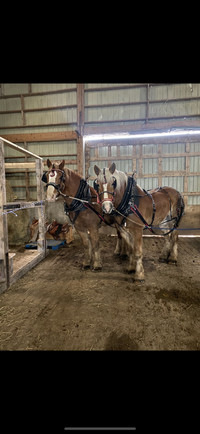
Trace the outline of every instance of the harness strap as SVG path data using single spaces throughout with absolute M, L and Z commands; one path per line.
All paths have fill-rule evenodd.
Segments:
M 96 211 L 90 203 L 86 204 L 88 205 L 84 204 L 85 207 L 92 210 L 101 220 L 100 224 L 102 221 L 109 226 L 113 226 L 111 224 L 106 221 L 102 215 L 97 212 L 99 211 Z
M 153 229 L 151 227 L 153 223 L 155 216 L 156 209 L 154 200 L 153 199 L 152 195 L 144 190 L 143 190 L 146 194 L 148 196 L 152 199 L 153 212 L 151 224 L 149 225 L 144 218 L 138 209 L 139 201 L 138 201 L 136 205 L 136 198 L 138 198 L 137 191 L 137 186 L 136 182 L 133 177 L 128 177 L 128 181 L 126 189 L 123 197 L 121 202 L 115 211 L 119 212 L 124 215 L 125 219 L 129 214 L 134 213 L 138 216 L 145 226 L 147 228 L 153 233 L 154 233 Z
M 98 213 L 89 202 L 88 199 L 90 200 L 91 198 L 90 187 L 86 180 L 82 179 L 81 179 L 79 187 L 74 199 L 73 200 L 69 206 L 68 206 L 65 201 L 64 206 L 65 212 L 69 217 L 72 223 L 73 224 L 74 224 L 80 212 L 81 212 L 87 209 L 86 208 L 91 210 L 98 216 L 101 221 L 100 224 L 103 220 L 103 222 L 108 225 L 111 226 L 104 218 L 101 214 Z M 69 215 L 70 211 L 76 213 L 72 221 Z M 82 203 L 83 198 L 87 199 L 87 203 L 83 201 Z
M 134 178 L 129 176 L 128 179 L 127 186 L 122 199 L 116 210 L 118 211 L 125 216 L 127 216 L 130 212 L 129 213 L 130 209 L 129 202 L 130 202 L 133 195 L 132 191 L 133 189 L 133 185 L 136 184 Z
M 155 234 L 155 233 L 152 228 L 151 225 L 148 224 L 144 218 L 135 204 L 134 204 L 130 207 L 131 209 L 140 219 L 144 224 L 146 229 L 147 227 L 151 232 Z
M 74 224 L 80 212 L 85 210 L 84 204 L 78 200 L 82 198 L 82 197 L 86 198 L 87 196 L 88 198 L 90 197 L 90 193 L 89 186 L 85 180 L 81 178 L 80 182 L 79 187 L 75 196 L 70 205 L 68 206 L 66 202 L 64 204 L 64 208 L 65 212 L 69 217 L 72 223 L 73 224 Z M 70 212 L 74 212 L 76 214 L 75 215 L 72 221 L 69 215 Z
M 152 202 L 153 212 L 152 216 L 152 220 L 149 226 L 152 226 L 153 224 L 153 223 L 155 216 L 156 208 L 154 200 L 151 194 L 147 191 L 143 189 L 143 190 L 147 195 L 148 196 L 151 198 Z

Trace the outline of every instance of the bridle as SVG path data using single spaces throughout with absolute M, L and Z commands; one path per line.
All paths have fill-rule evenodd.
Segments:
M 105 173 L 105 168 L 103 168 L 103 170 L 104 182 L 102 183 L 103 187 L 103 191 L 100 193 L 99 194 L 99 189 L 98 178 L 94 180 L 94 182 L 93 186 L 95 190 L 97 193 L 97 202 L 102 205 L 105 201 L 113 203 L 114 198 L 116 194 L 116 192 L 114 191 L 112 192 L 107 190 L 107 184 L 108 184 Z M 113 175 L 113 183 L 112 185 L 114 190 L 116 189 L 117 185 L 117 181 L 115 177 Z M 105 194 L 109 194 L 112 196 L 111 198 L 107 197 L 106 199 L 104 196 L 102 200 L 100 197 Z
M 60 169 L 51 169 L 51 170 L 44 173 L 42 177 L 42 181 L 46 183 L 45 189 L 46 188 L 47 190 L 48 186 L 52 186 L 56 189 L 59 194 L 63 195 L 62 191 L 61 190 L 61 183 L 64 183 L 65 179 L 65 171 Z M 47 182 L 47 175 L 49 172 L 50 176 L 52 176 L 54 175 L 54 172 L 61 172 L 62 174 L 59 181 L 60 181 L 59 184 L 57 184 L 53 182 Z M 53 175 L 50 174 L 53 173 Z

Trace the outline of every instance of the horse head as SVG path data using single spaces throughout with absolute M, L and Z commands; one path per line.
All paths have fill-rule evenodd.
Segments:
M 47 161 L 47 165 L 49 169 L 48 171 L 44 173 L 42 177 L 42 181 L 46 183 L 47 197 L 46 196 L 47 201 L 55 201 L 59 195 L 62 191 L 65 185 L 65 173 L 64 169 L 65 161 L 63 159 L 61 163 L 55 162 L 51 162 L 48 158 Z
M 111 163 L 113 164 L 108 168 L 105 168 L 102 170 L 97 166 L 95 164 L 94 169 L 96 176 L 97 174 L 97 178 L 94 182 L 94 187 L 97 192 L 99 198 L 99 202 L 102 206 L 102 208 L 103 212 L 107 214 L 111 214 L 114 208 L 114 207 L 113 203 L 116 192 L 117 184 L 117 180 L 115 176 L 114 175 L 116 167 L 115 163 Z

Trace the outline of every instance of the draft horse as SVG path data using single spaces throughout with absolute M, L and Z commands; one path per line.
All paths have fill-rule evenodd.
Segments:
M 162 235 L 166 235 L 165 240 L 164 247 L 161 253 L 160 260 L 173 263 L 177 262 L 178 251 L 177 247 L 178 237 L 177 229 L 184 211 L 184 202 L 182 196 L 176 189 L 166 186 L 151 190 L 146 191 L 137 184 L 133 176 L 129 176 L 124 172 L 116 170 L 116 166 L 114 162 L 110 167 L 102 170 L 95 164 L 94 169 L 97 178 L 94 183 L 99 197 L 99 203 L 101 204 L 103 213 L 114 216 L 119 232 L 129 247 L 129 261 L 128 272 L 135 272 L 135 280 L 144 280 L 142 239 L 143 229 L 147 228 L 155 233 L 153 227 L 159 227 Z
M 65 159 L 60 163 L 47 160 L 48 171 L 44 173 L 42 179 L 46 184 L 47 201 L 56 201 L 60 195 L 64 201 L 64 210 L 81 239 L 84 247 L 84 253 L 83 268 L 88 268 L 92 266 L 94 270 L 102 270 L 102 264 L 99 249 L 99 232 L 100 223 L 103 222 L 109 225 L 114 222 L 113 216 L 107 216 L 103 217 L 103 213 L 100 204 L 98 204 L 98 198 L 97 193 L 94 188 L 89 185 L 81 176 L 68 168 L 64 168 L 65 164 Z

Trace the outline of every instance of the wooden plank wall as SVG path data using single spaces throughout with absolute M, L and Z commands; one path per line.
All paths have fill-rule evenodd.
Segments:
M 139 184 L 144 180 L 151 180 L 155 179 L 154 187 L 163 186 L 163 178 L 174 177 L 174 183 L 176 183 L 177 177 L 182 179 L 183 188 L 180 194 L 183 194 L 186 207 L 187 210 L 188 206 L 188 197 L 200 197 L 200 191 L 189 191 L 189 177 L 200 177 L 200 170 L 192 171 L 191 157 L 198 157 L 200 160 L 200 150 L 192 153 L 191 148 L 192 139 L 187 137 L 186 139 L 181 138 L 181 144 L 184 144 L 185 151 L 176 153 L 174 152 L 167 153 L 165 150 L 165 144 L 167 144 L 171 141 L 175 146 L 178 142 L 178 138 L 174 144 L 172 139 L 162 139 L 162 143 L 160 143 L 159 139 L 154 140 L 154 144 L 152 145 L 152 140 L 140 141 L 130 141 L 125 143 L 125 141 L 109 143 L 105 141 L 104 142 L 86 143 L 86 147 L 85 151 L 86 157 L 86 177 L 89 177 L 91 183 L 95 178 L 94 170 L 93 169 L 95 163 L 101 167 L 108 166 L 114 161 L 116 164 L 118 170 L 126 171 L 130 175 L 135 171 L 136 173 L 135 178 L 140 180 Z M 180 170 L 165 170 L 165 158 L 170 159 L 171 165 L 173 167 L 173 159 L 181 158 L 183 156 L 183 168 Z M 145 160 L 149 162 L 153 160 L 157 164 L 145 164 Z M 148 168 L 154 167 L 153 171 L 148 173 Z M 128 151 L 124 154 L 123 150 L 126 145 Z M 144 166 L 147 167 L 147 171 L 144 171 Z M 144 144 L 146 144 L 145 149 L 145 154 L 144 151 Z M 153 146 L 156 148 L 152 151 Z
M 5 177 L 4 148 L 4 144 L 2 140 L 0 140 L 0 177 L 1 181 L 0 186 L 0 293 L 4 291 L 9 285 L 9 275 L 8 271 L 9 263 L 8 250 L 9 252 L 8 241 L 8 237 L 7 220 L 6 215 L 3 214 L 4 210 L 3 207 L 6 201 Z
M 84 110 L 84 84 L 70 85 L 64 89 L 50 90 L 50 86 L 47 85 L 47 89 L 40 92 L 34 90 L 31 84 L 17 85 L 24 94 L 16 94 L 17 84 L 15 89 L 12 84 L 10 90 L 6 85 L 4 93 L 4 85 L 1 85 L 1 91 L 0 98 L 2 101 L 0 116 L 5 117 L 5 115 L 7 120 L 2 121 L 5 125 L 0 124 L 0 135 L 4 138 L 14 143 L 18 143 L 24 148 L 29 150 L 31 144 L 35 144 L 39 143 L 41 147 L 40 156 L 44 158 L 44 167 L 46 164 L 46 159 L 50 157 L 51 159 L 60 160 L 65 159 L 66 166 L 71 167 L 83 176 L 83 144 Z M 20 172 L 14 168 L 14 161 L 21 161 L 28 162 L 30 157 L 23 154 L 18 155 L 9 153 L 9 158 L 5 158 L 6 163 L 11 162 L 13 163 L 12 169 L 9 170 L 9 179 L 15 191 L 17 189 L 24 190 L 20 199 L 31 200 L 36 199 L 36 184 L 33 185 L 30 179 L 30 174 L 33 170 L 26 168 L 20 170 Z M 51 150 L 48 154 L 48 144 L 54 145 L 55 142 L 63 143 L 66 150 L 65 155 L 59 152 L 53 155 Z M 76 92 L 76 104 L 66 102 L 65 104 L 60 103 L 59 95 L 62 100 L 65 95 L 74 95 Z M 40 119 L 39 113 L 47 114 L 49 117 L 49 112 L 52 112 L 53 121 L 49 124 L 48 121 L 44 124 Z M 76 143 L 74 154 L 68 152 L 67 142 Z M 66 117 L 66 121 L 61 123 L 59 119 L 65 119 L 66 109 L 68 112 L 76 110 L 77 114 L 72 116 L 68 114 L 70 121 Z M 31 122 L 31 112 L 34 116 L 39 115 L 36 121 L 34 117 L 35 126 Z M 50 105 L 48 98 L 53 98 L 54 105 Z M 41 141 L 44 143 L 44 151 L 42 151 Z M 14 90 L 12 95 L 12 85 Z M 58 88 L 60 85 L 54 85 Z M 32 99 L 35 101 L 31 104 Z M 60 115 L 56 115 L 59 111 Z M 19 117 L 21 114 L 21 122 Z M 13 180 L 17 176 L 16 181 Z
M 5 164 L 4 145 L 4 139 L 0 138 L 0 177 L 1 181 L 0 186 L 0 293 L 8 289 L 11 283 L 24 274 L 46 256 L 47 252 L 46 247 L 46 240 L 45 236 L 46 232 L 45 225 L 45 218 L 44 191 L 41 178 L 43 173 L 43 163 L 42 158 L 32 153 L 30 153 L 31 158 L 36 156 L 35 163 L 16 163 L 19 167 L 24 164 L 28 167 L 34 164 L 36 173 L 37 191 L 37 199 L 38 203 L 35 204 L 37 207 L 39 223 L 39 236 L 37 248 L 37 255 L 35 255 L 34 260 L 30 260 L 28 264 L 23 264 L 21 268 L 18 271 L 16 276 L 15 272 L 12 276 L 12 254 L 9 258 L 8 232 L 7 215 L 5 210 L 13 209 L 13 205 L 18 207 L 19 204 L 11 203 L 7 203 L 6 194 Z M 18 146 L 5 140 L 5 144 L 18 151 L 23 152 L 28 156 L 28 151 L 25 151 Z M 25 208 L 32 208 L 33 204 L 32 202 L 27 202 Z M 26 204 L 23 203 L 22 207 Z
M 200 105 L 200 84 L 186 84 L 182 83 L 168 84 L 157 83 L 87 84 L 77 83 L 79 84 L 60 84 L 60 89 L 58 84 L 47 85 L 27 84 L 11 85 L 10 89 L 4 83 L 0 87 L 0 102 L 2 102 L 0 113 L 2 120 L 0 124 L 0 135 L 28 149 L 31 143 L 68 141 L 75 140 L 77 147 L 76 154 L 70 154 L 66 160 L 67 167 L 76 164 L 78 173 L 84 174 L 83 134 L 144 131 L 160 130 L 168 128 L 192 128 L 199 127 Z M 191 138 L 185 138 L 186 147 L 184 152 L 179 153 L 179 156 L 185 158 L 185 166 L 181 173 L 174 171 L 171 176 L 184 176 L 184 192 L 187 202 L 188 194 L 188 179 L 192 174 L 190 166 L 191 157 L 200 157 L 198 152 L 191 152 L 190 148 Z M 126 156 L 132 158 L 132 170 L 137 169 L 139 177 L 148 178 L 149 174 L 143 172 L 143 160 L 151 157 L 143 153 L 142 146 L 140 146 L 139 157 L 135 152 L 136 148 L 133 144 L 132 156 Z M 163 176 L 170 176 L 163 169 L 163 159 L 168 157 L 163 152 L 162 144 L 153 139 L 153 143 L 158 143 L 157 154 L 152 156 L 158 160 L 158 173 L 152 175 L 158 178 L 159 185 Z M 25 199 L 29 200 L 34 187 L 30 183 L 29 176 L 31 169 L 25 168 L 23 186 Z M 125 155 L 121 155 L 119 146 L 117 144 L 117 156 L 119 160 L 125 158 Z M 162 143 L 173 143 L 172 139 L 168 139 Z M 50 156 L 40 153 L 44 160 Z M 95 152 L 95 158 L 99 156 L 98 148 Z M 24 162 L 28 161 L 29 157 L 24 156 Z M 108 159 L 112 160 L 112 155 L 108 153 Z M 189 196 L 195 195 L 199 191 L 193 192 Z M 142 141 L 138 140 L 136 144 L 141 145 Z M 63 153 L 56 156 L 62 159 Z M 200 172 L 195 172 L 194 176 L 198 176 Z M 86 161 L 86 176 L 88 168 Z M 86 160 L 89 158 L 86 151 Z

